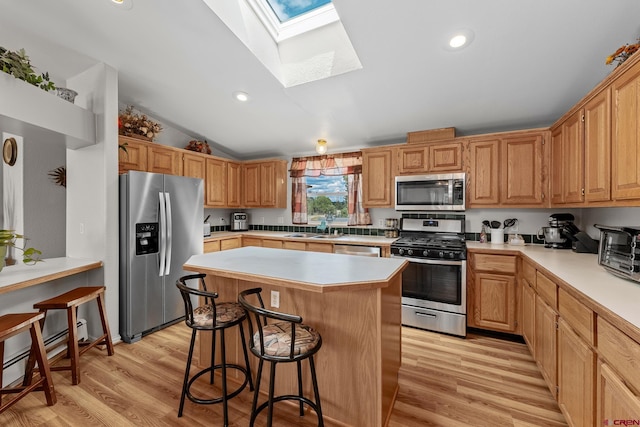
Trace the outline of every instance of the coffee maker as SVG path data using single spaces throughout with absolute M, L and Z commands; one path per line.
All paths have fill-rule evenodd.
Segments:
M 549 226 L 547 227 L 542 227 L 538 234 L 538 238 L 540 239 L 544 238 L 546 248 L 561 249 L 572 249 L 572 240 L 565 235 L 565 229 L 570 229 L 575 228 L 574 222 L 575 218 L 571 213 L 559 213 L 557 214 L 553 214 L 548 218 Z

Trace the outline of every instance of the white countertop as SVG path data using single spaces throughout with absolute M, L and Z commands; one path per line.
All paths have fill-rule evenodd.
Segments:
M 33 265 L 29 265 L 19 262 L 11 266 L 5 266 L 0 273 L 0 293 L 8 292 L 14 290 L 43 283 L 63 277 L 101 267 L 103 261 L 91 259 L 62 257 L 46 259 Z
M 311 289 L 321 292 L 329 291 L 332 286 L 341 288 L 345 285 L 365 285 L 369 288 L 383 287 L 396 274 L 404 269 L 407 261 L 403 259 L 391 258 L 379 258 L 336 254 L 256 247 L 244 247 L 235 249 L 191 256 L 184 265 L 186 270 L 199 271 L 198 269 L 229 273 L 234 277 L 246 276 L 264 277 L 285 282 L 309 284 Z
M 556 249 L 546 248 L 542 245 L 531 245 L 519 246 L 472 242 L 467 242 L 467 248 L 472 249 L 484 249 L 494 251 L 518 251 L 546 269 L 551 273 L 602 306 L 608 309 L 636 327 L 640 329 L 640 283 L 619 278 L 608 272 L 598 264 L 596 254 L 577 253 L 567 249 Z
M 300 234 L 297 232 L 266 231 L 253 230 L 248 231 L 236 232 L 214 232 L 209 236 L 204 238 L 204 241 L 230 237 L 235 237 L 242 236 L 264 238 L 285 239 L 293 241 L 317 242 L 321 242 L 337 244 L 350 244 L 355 245 L 359 244 L 363 245 L 372 246 L 376 245 L 381 246 L 388 246 L 398 238 L 387 238 L 383 236 L 351 235 L 353 234 L 345 235 L 335 238 L 314 238 L 286 237 L 292 234 Z

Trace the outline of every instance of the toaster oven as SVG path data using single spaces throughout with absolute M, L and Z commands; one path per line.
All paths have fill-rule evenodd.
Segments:
M 640 282 L 640 227 L 619 227 L 594 224 L 600 231 L 600 240 L 598 254 L 598 263 L 608 271 L 617 276 L 634 281 Z

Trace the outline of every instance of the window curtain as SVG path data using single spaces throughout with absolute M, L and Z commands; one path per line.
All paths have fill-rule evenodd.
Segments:
M 308 224 L 306 197 L 307 186 L 305 177 L 332 176 L 348 176 L 348 225 L 371 225 L 371 220 L 367 209 L 362 206 L 362 185 L 361 181 L 362 169 L 362 157 L 361 152 L 354 152 L 331 155 L 293 158 L 290 173 L 292 180 L 292 223 L 297 224 Z
M 292 178 L 292 224 L 308 224 L 307 211 L 307 186 L 305 176 Z
M 362 173 L 348 174 L 348 221 L 347 225 L 371 225 L 372 222 L 367 208 L 364 208 L 362 202 Z

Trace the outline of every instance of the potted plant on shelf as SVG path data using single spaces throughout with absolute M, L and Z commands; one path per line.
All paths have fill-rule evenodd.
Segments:
M 50 81 L 49 74 L 46 72 L 38 75 L 33 68 L 27 55 L 24 49 L 21 49 L 17 51 L 11 51 L 0 46 L 0 70 L 26 82 L 47 91 L 56 89 L 54 83 Z
M 25 264 L 32 265 L 41 260 L 39 256 L 43 253 L 42 252 L 32 247 L 26 248 L 26 242 L 27 238 L 25 236 L 18 234 L 13 230 L 7 229 L 0 229 L 0 272 L 5 265 L 5 259 L 8 247 L 13 247 L 23 252 L 23 261 Z M 25 246 L 21 247 L 16 244 L 17 239 L 21 239 L 25 241 Z

